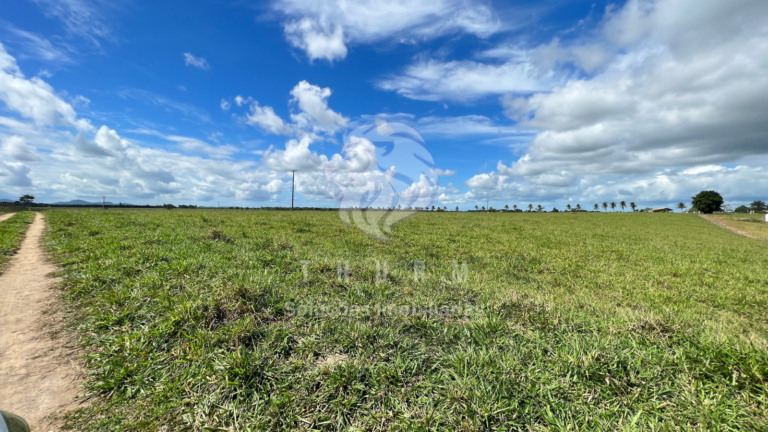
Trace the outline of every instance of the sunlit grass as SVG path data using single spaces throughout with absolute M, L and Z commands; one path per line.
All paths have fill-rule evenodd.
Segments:
M 240 430 L 540 430 L 695 429 L 766 429 L 768 354 L 764 343 L 768 332 L 768 255 L 762 242 L 740 237 L 693 215 L 653 214 L 512 214 L 426 213 L 400 223 L 389 242 L 379 242 L 342 223 L 334 212 L 56 210 L 48 212 L 48 246 L 64 269 L 64 295 L 71 307 L 70 320 L 84 350 L 93 404 L 69 417 L 73 425 L 86 430 L 202 430 L 206 428 Z M 292 316 L 289 312 L 299 305 L 471 305 L 482 313 L 470 316 Z M 453 283 L 453 262 L 467 264 L 467 282 Z M 389 272 L 386 283 L 375 283 L 376 263 L 387 262 Z M 425 281 L 413 281 L 416 261 L 425 262 Z M 338 262 L 349 266 L 349 281 L 337 279 Z

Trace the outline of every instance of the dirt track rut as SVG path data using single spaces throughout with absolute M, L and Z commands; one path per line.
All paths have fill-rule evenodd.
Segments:
M 41 243 L 45 225 L 44 216 L 38 213 L 29 228 L 17 254 L 12 257 L 6 272 L 0 276 L 0 408 L 24 417 L 30 424 L 33 430 L 49 431 L 58 429 L 55 424 L 48 423 L 44 418 L 50 414 L 73 408 L 78 391 L 79 373 L 70 353 L 62 346 L 63 340 L 51 338 L 47 325 L 56 318 L 44 313 L 56 303 L 56 295 L 52 288 L 57 281 L 47 275 L 58 269 L 47 260 Z

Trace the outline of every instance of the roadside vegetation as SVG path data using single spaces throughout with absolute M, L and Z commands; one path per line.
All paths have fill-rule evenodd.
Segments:
M 735 213 L 731 214 L 715 214 L 708 217 L 722 224 L 739 232 L 768 241 L 768 223 L 765 222 L 765 213 L 746 214 Z
M 84 355 L 91 404 L 68 415 L 69 425 L 84 430 L 402 430 L 766 430 L 768 406 L 768 258 L 764 243 L 733 234 L 695 215 L 636 213 L 487 214 L 448 212 L 421 214 L 396 225 L 390 242 L 372 240 L 332 212 L 47 210 L 47 246 L 63 269 L 62 287 L 71 326 Z M 361 314 L 353 316 L 294 314 L 303 305 L 323 306 L 466 305 L 479 313 L 443 315 Z M 466 281 L 454 281 L 454 262 L 468 264 Z M 377 265 L 387 261 L 387 282 L 376 283 Z M 422 261 L 424 280 L 413 278 Z
M 10 218 L 0 223 L 0 273 L 1 275 L 8 260 L 16 251 L 20 245 L 24 237 L 25 232 L 34 219 L 35 213 L 28 211 L 20 211 Z

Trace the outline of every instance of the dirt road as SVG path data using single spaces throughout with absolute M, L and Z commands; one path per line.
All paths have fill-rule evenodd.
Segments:
M 0 215 L 0 222 L 6 220 L 15 215 L 15 213 L 10 213 L 8 214 Z
M 64 340 L 52 340 L 47 326 L 54 318 L 43 313 L 55 303 L 56 297 L 52 287 L 58 280 L 47 277 L 57 268 L 47 261 L 41 242 L 45 224 L 43 215 L 38 213 L 30 226 L 18 252 L 11 260 L 7 270 L 0 278 L 0 408 L 24 417 L 30 424 L 33 431 L 40 430 L 44 431 L 57 430 L 56 426 L 43 420 L 51 413 L 73 408 L 78 391 L 79 373 L 73 362 L 67 359 L 73 357 L 61 346 Z
M 751 234 L 732 226 L 728 225 L 720 220 L 716 217 L 702 214 L 701 217 L 707 220 L 716 225 L 740 235 L 754 239 L 764 241 L 768 241 L 764 238 Z

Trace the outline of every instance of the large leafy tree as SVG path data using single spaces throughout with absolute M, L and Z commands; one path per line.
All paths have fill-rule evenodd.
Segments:
M 762 211 L 766 210 L 766 203 L 760 200 L 756 200 L 751 203 L 749 207 L 753 210 L 756 211 Z
M 35 199 L 35 197 L 27 194 L 28 195 L 24 195 L 19 198 L 19 203 L 23 205 L 29 205 L 33 203 Z
M 692 198 L 692 207 L 693 207 L 706 214 L 710 214 L 716 211 L 721 211 L 724 201 L 721 195 L 715 191 L 710 190 L 708 191 L 702 191 Z

